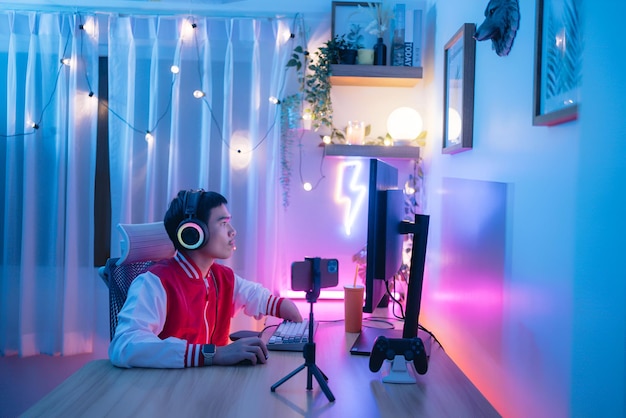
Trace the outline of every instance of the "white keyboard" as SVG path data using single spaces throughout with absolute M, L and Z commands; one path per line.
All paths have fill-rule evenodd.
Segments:
M 298 323 L 296 322 L 284 321 L 279 324 L 269 339 L 267 346 L 268 350 L 277 351 L 295 351 L 302 352 L 304 345 L 308 342 L 309 332 L 309 320 L 304 318 L 303 322 Z M 314 334 L 317 328 L 318 323 L 314 321 Z

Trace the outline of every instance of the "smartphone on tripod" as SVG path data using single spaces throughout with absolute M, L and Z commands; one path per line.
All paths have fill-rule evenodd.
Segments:
M 313 262 L 311 259 L 307 259 L 302 261 L 293 262 L 291 268 L 291 286 L 293 291 L 308 291 L 313 290 Z M 338 286 L 338 259 L 320 259 L 320 288 L 326 288 Z

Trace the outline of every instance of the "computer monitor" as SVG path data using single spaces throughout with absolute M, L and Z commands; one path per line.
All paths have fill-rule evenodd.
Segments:
M 413 240 L 407 292 L 405 300 L 404 323 L 402 330 L 363 327 L 361 333 L 350 350 L 352 354 L 369 355 L 376 337 L 383 335 L 392 338 L 415 338 L 418 332 L 429 222 L 429 215 L 416 214 L 413 221 L 403 219 L 404 207 L 402 191 L 389 185 L 393 182 L 395 169 L 395 182 L 397 186 L 397 169 L 377 160 L 370 160 L 370 196 L 368 218 L 368 232 L 366 278 L 366 298 L 363 310 L 368 313 L 381 304 L 385 305 L 386 293 L 385 280 L 391 280 L 398 271 L 402 261 L 401 253 L 404 236 L 411 235 Z M 398 200 L 399 195 L 403 200 Z
M 399 232 L 399 224 L 403 220 L 404 210 L 404 199 L 402 190 L 398 189 L 398 169 L 378 159 L 370 159 L 368 199 L 368 225 L 366 253 L 365 296 L 364 312 L 372 313 L 375 308 L 381 306 L 387 306 L 386 281 L 391 280 L 398 271 L 402 262 L 402 255 L 403 237 Z

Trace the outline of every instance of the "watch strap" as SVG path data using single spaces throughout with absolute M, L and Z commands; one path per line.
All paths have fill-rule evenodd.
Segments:
M 216 346 L 213 344 L 204 344 L 202 347 L 202 352 L 204 359 L 204 365 L 207 366 L 211 366 L 213 363 L 213 357 L 215 356 Z

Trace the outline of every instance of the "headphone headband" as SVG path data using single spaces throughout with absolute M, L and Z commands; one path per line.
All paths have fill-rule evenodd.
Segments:
M 186 218 L 197 218 L 196 213 L 201 194 L 204 192 L 201 188 L 200 190 L 190 190 L 185 192 L 184 201 L 184 209 L 183 213 Z

